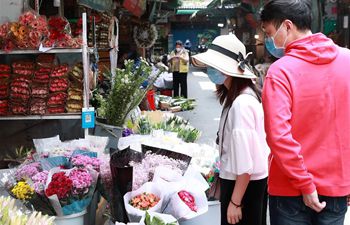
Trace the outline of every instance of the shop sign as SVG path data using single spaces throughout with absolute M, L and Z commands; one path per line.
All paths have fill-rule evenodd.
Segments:
M 100 11 L 111 11 L 113 8 L 113 0 L 79 0 L 78 3 L 87 7 L 90 8 Z

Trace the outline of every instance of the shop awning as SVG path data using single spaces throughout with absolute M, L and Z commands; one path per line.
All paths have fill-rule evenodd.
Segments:
M 198 12 L 196 11 L 200 11 L 197 9 L 180 9 L 176 11 L 176 15 L 193 15 L 191 14 Z

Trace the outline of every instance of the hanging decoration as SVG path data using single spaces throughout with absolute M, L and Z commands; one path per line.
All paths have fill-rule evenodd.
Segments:
M 153 24 L 141 24 L 134 27 L 134 35 L 133 33 L 134 40 L 137 45 L 137 47 L 142 48 L 148 48 L 152 47 L 155 43 L 158 37 L 158 32 L 155 25 Z
M 145 13 L 147 5 L 147 1 L 145 0 L 124 0 L 123 5 L 123 7 L 133 14 L 134 16 L 139 17 L 140 17 Z

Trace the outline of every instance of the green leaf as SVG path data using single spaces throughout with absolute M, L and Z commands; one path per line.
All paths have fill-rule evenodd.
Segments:
M 144 220 L 145 225 L 152 225 L 151 222 L 151 218 L 149 213 L 147 212 L 149 211 L 146 211 L 145 222 Z
M 177 221 L 173 221 L 175 222 L 168 223 L 165 225 L 177 225 Z
M 154 216 L 152 221 L 152 225 L 165 225 L 165 222 L 160 218 L 156 216 Z

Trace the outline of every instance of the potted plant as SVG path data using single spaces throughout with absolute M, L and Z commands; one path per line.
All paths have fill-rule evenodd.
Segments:
M 95 135 L 104 136 L 108 136 L 110 140 L 107 147 L 116 149 L 118 141 L 121 136 L 124 124 L 131 113 L 140 103 L 146 95 L 147 91 L 151 89 L 154 82 L 157 78 L 161 71 L 157 73 L 152 73 L 152 67 L 143 59 L 140 60 L 136 62 L 133 60 L 125 60 L 124 64 L 125 68 L 124 69 L 116 68 L 115 75 L 114 77 L 110 71 L 106 75 L 108 76 L 111 82 L 111 88 L 105 94 L 95 93 L 94 97 L 97 102 L 97 116 L 99 117 L 95 131 Z

